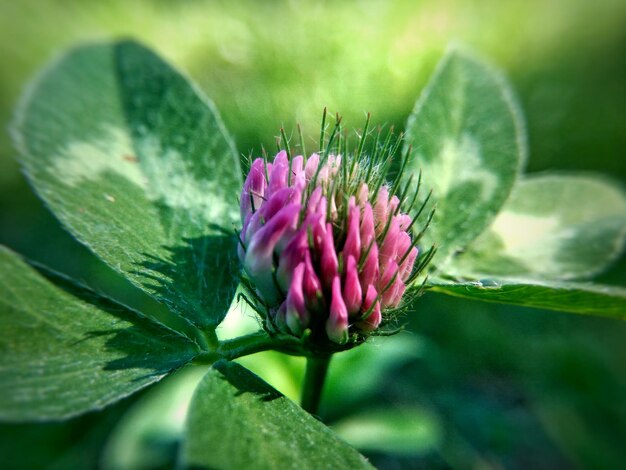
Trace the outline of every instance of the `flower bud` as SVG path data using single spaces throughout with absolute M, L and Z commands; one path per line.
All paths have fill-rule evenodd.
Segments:
M 390 310 L 400 306 L 407 284 L 416 279 L 415 265 L 422 267 L 426 263 L 416 263 L 420 252 L 408 232 L 413 223 L 410 214 L 402 211 L 403 201 L 395 194 L 401 183 L 396 180 L 390 185 L 383 183 L 387 166 L 382 164 L 391 148 L 386 146 L 376 158 L 338 154 L 338 146 L 335 152 L 314 153 L 307 159 L 301 155 L 290 158 L 287 151 L 280 151 L 271 163 L 259 158 L 253 161 L 241 193 L 240 209 L 243 226 L 238 251 L 248 282 L 243 284 L 252 291 L 253 304 L 264 319 L 267 330 L 296 336 L 309 343 L 312 351 L 333 352 L 358 344 L 393 320 Z

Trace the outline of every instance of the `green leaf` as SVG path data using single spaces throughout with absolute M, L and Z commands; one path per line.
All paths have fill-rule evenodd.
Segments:
M 457 283 L 435 280 L 431 281 L 429 285 L 430 290 L 464 298 L 554 310 L 583 314 L 591 314 L 626 320 L 626 289 L 610 286 L 605 286 L 588 283 L 580 283 L 553 281 L 535 281 L 484 279 L 479 281 Z
M 423 189 L 420 196 L 423 201 L 428 189 L 432 188 L 432 197 L 423 215 L 436 206 L 434 218 L 424 237 L 423 246 L 428 247 L 435 243 L 438 248 L 435 264 L 441 266 L 450 255 L 463 248 L 488 226 L 508 196 L 525 158 L 526 140 L 522 119 L 513 95 L 501 74 L 466 51 L 452 48 L 444 58 L 418 101 L 407 123 L 407 145 L 413 145 L 413 151 L 406 170 L 416 178 L 420 168 L 423 173 Z
M 100 409 L 162 378 L 171 371 L 192 359 L 197 353 L 197 347 L 189 340 L 143 317 L 139 314 L 57 274 L 29 266 L 18 255 L 0 246 L 0 356 L 0 382 L 2 389 L 0 396 L 0 419 L 12 421 L 63 419 L 88 411 Z
M 373 468 L 357 451 L 336 437 L 332 431 L 259 378 L 238 364 L 221 361 L 215 364 L 202 381 L 195 394 L 188 414 L 187 435 L 183 450 L 183 461 L 189 468 L 243 468 L 266 469 Z
M 27 177 L 39 195 L 73 235 L 107 263 L 141 288 L 199 326 L 214 327 L 223 319 L 234 293 L 233 258 L 236 248 L 233 226 L 238 223 L 237 197 L 241 182 L 239 163 L 233 146 L 212 104 L 189 82 L 152 52 L 132 41 L 112 44 L 92 45 L 73 50 L 50 65 L 31 86 L 19 106 L 13 133 Z
M 438 448 L 443 436 L 440 422 L 431 414 L 422 409 L 414 407 L 399 408 L 373 409 L 345 418 L 332 425 L 332 429 L 349 443 L 362 451 L 377 452 L 405 455 L 416 455 L 431 452 Z
M 445 273 L 460 276 L 471 277 L 510 276 L 537 279 L 573 279 L 592 276 L 600 272 L 622 252 L 626 230 L 626 198 L 622 190 L 609 180 L 598 176 L 546 174 L 526 178 L 516 185 L 509 199 L 489 230 L 480 235 L 469 247 L 467 251 L 456 257 Z

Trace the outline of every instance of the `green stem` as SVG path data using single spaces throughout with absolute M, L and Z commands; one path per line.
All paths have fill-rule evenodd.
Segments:
M 259 331 L 251 334 L 224 341 L 219 346 L 218 351 L 224 358 L 230 360 L 247 355 L 276 348 L 276 340 L 268 335 L 264 331 Z
M 306 369 L 302 393 L 301 404 L 303 409 L 312 414 L 316 414 L 320 403 L 323 388 L 331 356 L 332 355 L 316 355 L 307 357 Z
M 195 364 L 211 364 L 221 359 L 232 360 L 244 356 L 273 349 L 289 353 L 294 353 L 299 354 L 299 341 L 286 338 L 275 338 L 262 331 L 259 331 L 251 334 L 220 342 L 218 342 L 214 348 L 205 350 L 194 359 Z

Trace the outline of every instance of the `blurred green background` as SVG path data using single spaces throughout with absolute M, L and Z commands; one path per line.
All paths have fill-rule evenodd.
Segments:
M 33 194 L 20 173 L 6 128 L 17 100 L 29 79 L 46 61 L 78 42 L 133 36 L 149 45 L 190 75 L 215 102 L 242 155 L 273 147 L 281 124 L 290 132 L 299 121 L 309 143 L 315 140 L 322 108 L 341 113 L 349 126 L 360 127 L 368 110 L 376 123 L 402 127 L 437 60 L 451 41 L 465 42 L 505 70 L 519 96 L 526 118 L 530 144 L 528 171 L 577 170 L 604 173 L 626 182 L 626 3 L 621 0 L 574 0 L 278 1 L 57 0 L 0 1 L 0 243 L 83 280 L 135 306 L 157 313 L 163 309 L 131 288 L 65 233 Z M 428 295 L 417 304 L 419 310 L 409 317 L 409 334 L 363 347 L 364 352 L 333 363 L 322 415 L 382 468 L 621 468 L 626 460 L 626 325 L 617 321 L 464 301 Z M 176 447 L 177 425 L 151 422 L 164 387 L 181 390 L 196 379 L 199 372 L 186 370 L 170 381 L 120 403 L 107 412 L 93 413 L 64 424 L 0 425 L 0 455 L 5 468 L 95 468 L 99 462 L 119 469 L 139 460 L 145 468 L 168 468 Z M 417 424 L 395 448 L 378 446 L 351 428 L 347 413 L 363 414 L 385 407 L 395 410 L 400 422 Z M 296 396 L 302 363 L 268 355 L 249 359 L 248 364 L 290 396 Z M 623 259 L 601 278 L 603 282 L 626 285 L 626 263 Z M 134 433 L 138 448 L 118 445 Z M 182 410 L 172 410 L 173 421 L 180 422 Z

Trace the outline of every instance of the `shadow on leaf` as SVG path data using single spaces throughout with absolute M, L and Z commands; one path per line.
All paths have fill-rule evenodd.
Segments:
M 169 309 L 200 327 L 215 327 L 224 319 L 235 293 L 239 269 L 236 257 L 236 238 L 219 227 L 212 227 L 212 234 L 193 238 L 183 238 L 180 245 L 164 247 L 165 257 L 158 257 L 144 252 L 145 261 L 139 263 L 141 269 L 132 273 L 143 279 L 157 299 L 165 304 Z
M 262 401 L 266 402 L 284 397 L 280 393 L 257 376 L 241 366 L 235 363 L 224 361 L 219 361 L 212 367 L 220 373 L 220 378 L 224 380 L 238 390 L 235 396 L 239 396 L 248 393 L 255 395 Z
M 147 318 L 141 314 L 59 274 L 38 265 L 33 265 L 38 271 L 58 288 L 80 301 L 111 316 L 106 329 L 88 331 L 79 339 L 71 344 L 74 348 L 93 347 L 80 344 L 109 336 L 103 343 L 103 349 L 118 358 L 107 362 L 101 369 L 106 370 L 146 369 L 146 377 L 137 377 L 132 381 L 142 381 L 152 376 L 165 374 L 185 363 L 197 354 L 197 348 L 191 341 L 169 329 Z M 95 320 L 77 318 L 76 322 Z

